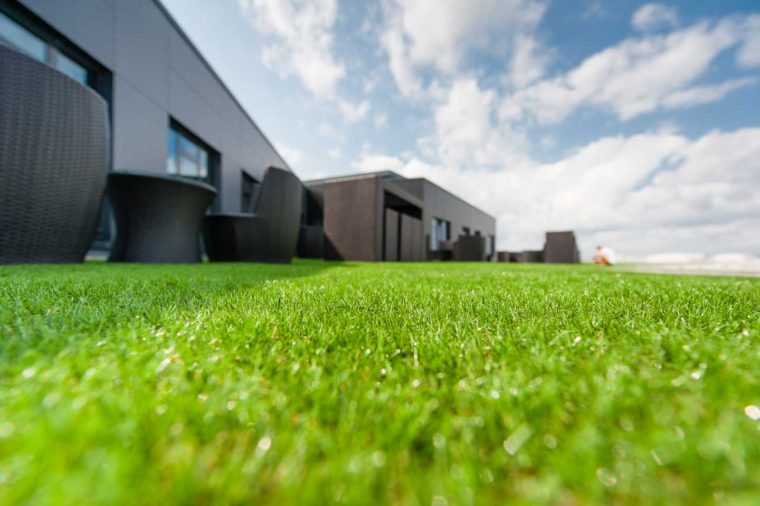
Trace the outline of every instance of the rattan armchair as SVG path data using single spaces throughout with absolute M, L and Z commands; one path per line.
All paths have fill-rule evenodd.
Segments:
M 109 126 L 106 102 L 93 91 L 47 65 L 0 44 L 0 263 L 57 263 L 82 262 L 94 238 L 105 189 L 109 160 Z
M 298 239 L 302 201 L 302 186 L 299 180 L 292 172 L 270 166 L 265 174 L 255 207 L 255 213 L 211 214 L 204 219 L 204 245 L 210 261 L 234 261 L 288 263 L 295 254 Z

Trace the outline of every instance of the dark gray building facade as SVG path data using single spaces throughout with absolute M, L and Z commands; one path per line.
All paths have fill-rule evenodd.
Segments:
M 419 178 L 408 179 L 389 171 L 376 173 L 352 175 L 304 182 L 305 187 L 299 256 L 343 260 L 370 261 L 405 261 L 448 260 L 456 257 L 455 244 L 460 236 L 481 236 L 485 245 L 484 257 L 488 260 L 495 259 L 495 234 L 496 224 L 494 218 L 444 189 L 425 179 Z
M 218 212 L 248 211 L 267 167 L 274 166 L 290 170 L 287 164 L 183 32 L 158 0 L 0 0 L 0 42 L 47 63 L 98 92 L 109 104 L 111 124 L 111 168 L 144 171 L 180 176 L 211 183 L 219 192 L 212 208 Z M 111 238 L 110 222 L 105 212 L 98 235 L 98 244 L 107 247 Z

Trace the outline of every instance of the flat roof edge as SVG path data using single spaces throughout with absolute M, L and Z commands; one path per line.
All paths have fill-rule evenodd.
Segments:
M 281 159 L 285 162 L 286 169 L 294 173 L 288 162 L 276 148 L 272 142 L 254 120 L 247 110 L 242 105 L 234 94 L 221 78 L 217 72 L 199 50 L 195 44 L 177 22 L 160 0 L 153 0 L 153 2 L 181 37 L 189 46 L 193 52 L 200 60 L 210 73 L 245 116 L 277 155 Z
M 410 181 L 422 181 L 432 185 L 451 196 L 452 197 L 469 206 L 481 213 L 495 220 L 497 218 L 484 211 L 480 208 L 472 204 L 466 200 L 443 187 L 426 178 L 422 177 L 417 177 L 415 178 L 409 178 L 405 180 Z

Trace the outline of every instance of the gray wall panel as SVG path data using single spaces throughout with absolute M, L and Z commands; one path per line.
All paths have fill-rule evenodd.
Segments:
M 113 168 L 151 171 L 161 173 L 166 173 L 168 120 L 166 112 L 158 106 L 151 100 L 136 90 L 128 83 L 117 77 L 114 81 L 113 124 Z
M 174 118 L 216 150 L 222 152 L 222 119 L 203 99 L 201 95 L 197 93 L 195 87 L 191 87 L 181 76 L 172 71 L 169 77 L 169 112 Z
M 226 95 L 226 93 L 212 73 L 179 33 L 173 31 L 170 35 L 170 63 L 172 71 L 178 75 L 195 90 L 204 102 L 218 114 L 224 114 L 222 95 Z
M 116 0 L 116 55 L 115 70 L 122 77 L 164 109 L 168 108 L 169 76 L 169 35 L 173 30 L 169 22 L 150 0 Z
M 232 100 L 228 99 L 223 105 L 223 112 L 221 115 L 222 141 L 221 149 L 230 159 L 234 160 L 237 164 L 242 165 L 243 161 L 241 143 L 241 132 L 240 127 L 241 121 L 247 121 L 247 119 L 241 114 Z
M 115 53 L 114 48 L 114 6 L 112 2 L 103 0 L 20 0 L 20 2 L 104 65 L 110 68 L 114 68 Z
M 235 213 L 240 212 L 241 206 L 241 185 L 242 171 L 239 165 L 228 158 L 222 158 L 222 169 L 220 188 L 219 188 L 221 197 L 219 206 L 220 212 L 227 213 Z

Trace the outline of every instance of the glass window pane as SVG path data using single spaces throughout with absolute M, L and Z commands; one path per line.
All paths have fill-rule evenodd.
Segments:
M 181 156 L 186 156 L 190 158 L 196 158 L 198 155 L 198 149 L 197 145 L 183 135 L 178 133 L 178 137 L 180 141 L 179 148 Z
M 0 12 L 0 36 L 13 46 L 40 61 L 46 61 L 46 46 L 45 42 L 17 23 L 5 15 Z
M 183 156 L 179 156 L 179 175 L 187 177 L 195 178 L 199 177 L 199 168 L 197 160 L 193 160 Z
M 176 151 L 176 132 L 170 128 L 168 135 L 168 146 L 167 169 L 167 173 L 173 175 L 177 174 Z
M 170 174 L 176 174 L 184 177 L 207 180 L 210 175 L 210 153 L 203 147 L 170 126 L 169 130 L 167 164 L 167 172 Z
M 87 85 L 88 77 L 88 73 L 86 69 L 66 56 L 59 52 L 57 55 L 56 64 L 57 68 L 63 73 L 74 79 L 82 84 Z
M 200 177 L 204 178 L 204 179 L 208 177 L 208 154 L 206 150 L 200 148 Z

